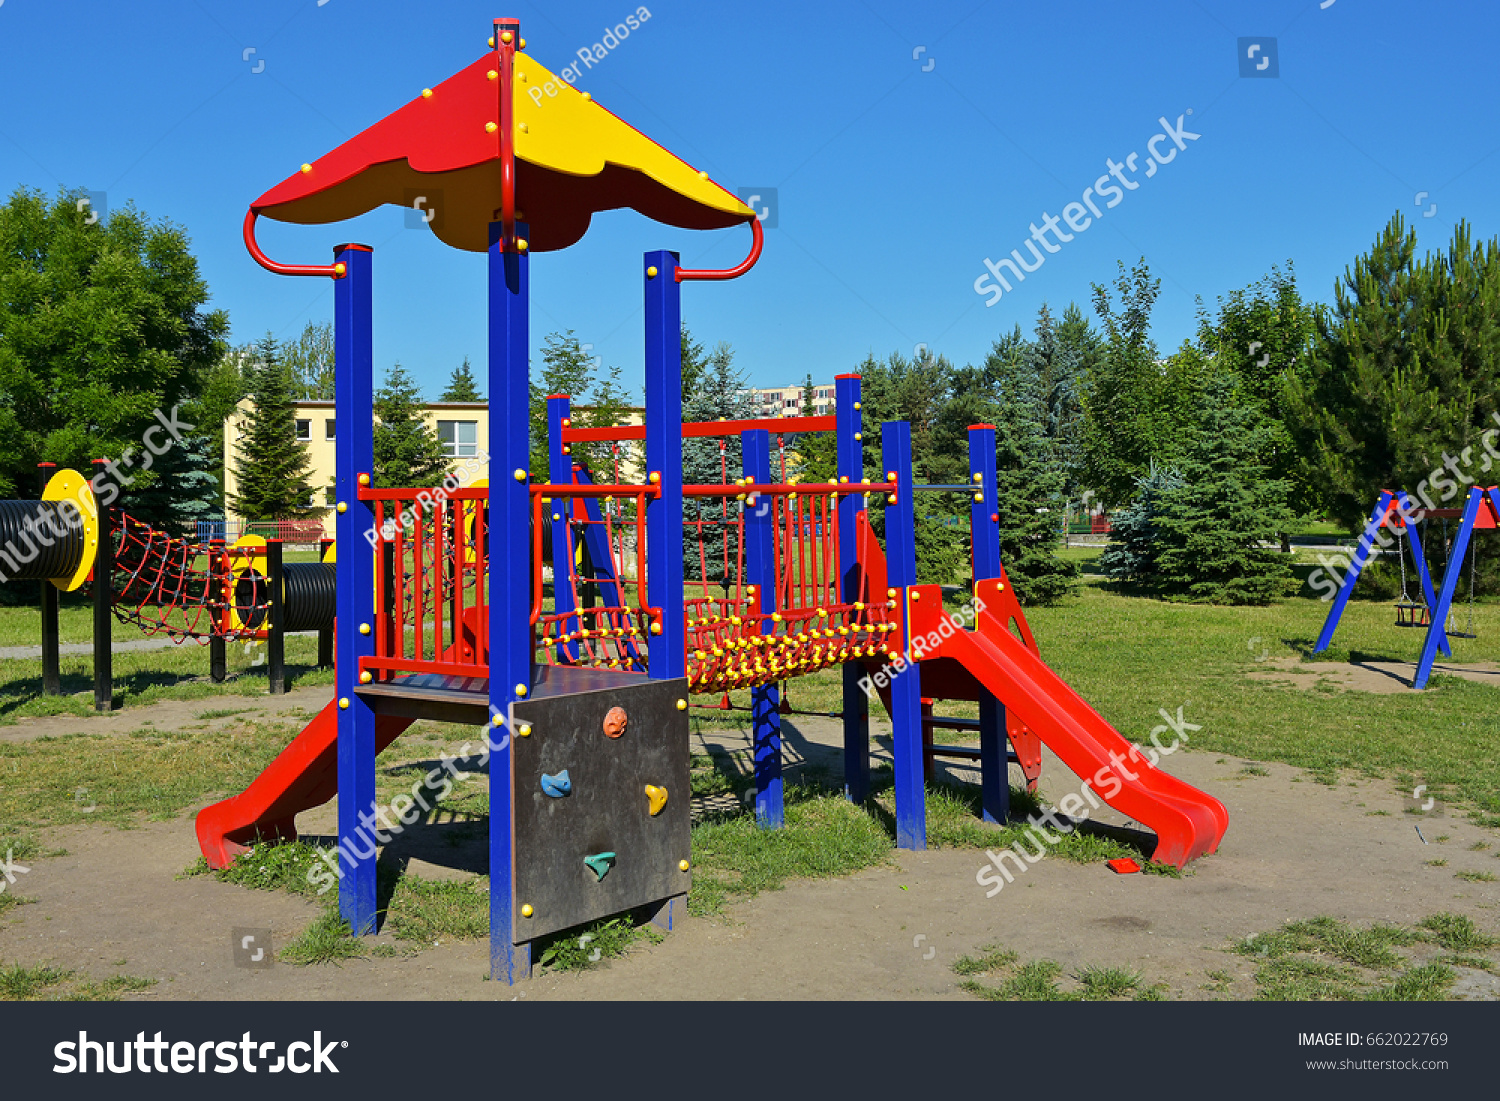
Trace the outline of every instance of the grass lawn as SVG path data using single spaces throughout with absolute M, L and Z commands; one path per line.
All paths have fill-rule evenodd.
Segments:
M 1070 548 L 1086 572 L 1079 594 L 1055 607 L 1027 610 L 1045 660 L 1126 737 L 1143 741 L 1164 710 L 1197 725 L 1188 748 L 1304 767 L 1315 781 L 1334 784 L 1340 772 L 1379 777 L 1409 790 L 1415 782 L 1491 827 L 1500 827 L 1500 723 L 1494 688 L 1440 675 L 1426 693 L 1375 694 L 1341 689 L 1310 672 L 1305 690 L 1249 678 L 1279 658 L 1294 670 L 1307 657 L 1329 606 L 1304 594 L 1264 608 L 1225 608 L 1160 601 L 1116 591 L 1095 570 L 1098 548 Z M 0 844 L 46 856 L 45 830 L 56 824 L 174 817 L 209 795 L 239 791 L 295 734 L 296 726 L 208 721 L 197 730 L 156 733 L 142 710 L 142 728 L 127 737 L 76 736 L 0 745 Z M 694 913 L 712 916 L 734 899 L 777 888 L 792 878 L 839 875 L 888 860 L 894 845 L 888 770 L 865 806 L 850 806 L 838 793 L 837 777 L 808 774 L 787 789 L 787 828 L 762 832 L 742 809 L 702 821 L 693 831 Z M 1430 997 L 1450 983 L 1449 960 L 1395 954 L 1428 943 L 1460 953 L 1464 938 L 1447 929 L 1354 931 L 1314 921 L 1252 945 L 1262 997 Z M 382 894 L 389 931 L 411 951 L 438 939 L 484 935 L 488 885 L 484 876 L 436 884 L 389 870 Z M 209 685 L 202 647 L 116 655 L 117 690 L 126 707 L 159 699 L 264 691 L 263 677 L 239 647 L 230 646 L 231 684 Z M 982 997 L 1153 997 L 1148 976 L 1099 969 L 1078 974 L 1068 986 L 1052 961 L 1022 963 L 1001 949 L 967 964 Z M 1422 632 L 1396 629 L 1389 602 L 1356 600 L 1347 608 L 1334 647 L 1318 661 L 1414 660 Z M 983 847 L 1009 844 L 1011 832 L 976 820 L 976 790 L 943 788 L 929 796 L 928 829 L 933 846 Z M 625 950 L 644 934 L 617 920 L 539 947 L 547 966 L 584 968 Z M 467 732 L 423 722 L 380 761 L 380 798 L 411 783 L 411 763 L 460 746 Z M 37 661 L 0 661 L 0 721 L 49 709 L 89 714 L 88 699 L 43 700 L 36 696 Z M 300 845 L 220 875 L 242 884 L 305 892 L 305 868 L 315 855 Z M 331 917 L 323 917 L 290 950 L 286 960 L 315 963 L 364 952 Z M 439 813 L 482 839 L 488 812 L 486 784 L 458 784 Z M 1475 611 L 1477 640 L 1453 640 L 1459 662 L 1500 659 L 1500 605 L 1480 604 Z M 741 792 L 748 783 L 746 761 L 695 758 L 694 793 Z M 839 671 L 827 670 L 791 685 L 795 708 L 833 713 L 841 707 Z M 1116 840 L 1080 832 L 1056 850 L 1060 858 L 1090 861 L 1133 852 Z M 288 639 L 288 664 L 303 683 L 329 683 L 329 672 L 309 670 L 315 639 Z M 66 689 L 89 689 L 87 661 L 63 659 Z M 695 724 L 743 723 L 743 714 L 694 710 Z M 53 975 L 15 976 L 16 985 L 39 989 L 64 980 Z M 1016 792 L 1017 810 L 1027 812 L 1029 796 Z M 1304 553 L 1297 558 L 1303 575 L 1314 562 Z M 209 707 L 204 720 L 231 717 Z

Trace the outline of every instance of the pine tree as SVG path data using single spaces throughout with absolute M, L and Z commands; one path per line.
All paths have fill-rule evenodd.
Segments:
M 737 519 L 738 501 L 715 498 L 688 498 L 684 500 L 683 552 L 687 579 L 721 581 L 737 577 L 736 556 L 739 548 L 729 541 L 728 532 Z M 684 423 L 747 419 L 756 416 L 743 374 L 734 367 L 732 348 L 722 342 L 709 353 L 695 390 L 684 403 Z M 742 477 L 742 443 L 737 435 L 720 438 L 695 438 L 683 440 L 683 483 L 719 485 Z M 728 556 L 727 575 L 725 565 L 726 549 Z
M 238 451 L 240 456 L 236 466 L 238 485 L 233 500 L 234 510 L 248 520 L 282 519 L 306 516 L 313 491 L 307 477 L 310 462 L 306 449 L 297 439 L 290 372 L 281 359 L 276 339 L 270 333 L 256 345 L 256 360 L 245 374 L 252 406 Z
M 985 392 L 993 397 L 990 420 L 995 426 L 997 482 L 992 500 L 999 520 L 1002 561 L 1020 599 L 1029 604 L 1051 604 L 1075 590 L 1079 565 L 1058 556 L 1057 551 L 1066 497 L 1066 479 L 1055 441 L 1047 433 L 1045 426 L 1051 380 L 1042 373 L 1047 361 L 1034 343 L 1028 346 L 997 342 L 984 364 Z M 1051 342 L 1049 319 L 1043 314 L 1038 332 Z
M 591 354 L 592 345 L 582 344 L 571 329 L 563 333 L 554 332 L 545 338 L 538 381 L 531 386 L 531 436 L 530 445 L 532 468 L 538 480 L 544 480 L 549 467 L 549 442 L 546 398 L 551 394 L 569 395 L 572 425 L 581 428 L 617 427 L 625 423 L 630 407 L 627 394 L 621 383 L 621 369 L 617 366 L 604 367 L 599 356 Z M 571 452 L 573 459 L 589 467 L 597 481 L 613 481 L 615 460 L 628 464 L 632 453 L 628 443 L 620 443 L 616 452 L 610 443 L 595 442 L 574 445 Z
M 685 403 L 691 394 L 696 392 L 708 363 L 708 356 L 702 343 L 694 340 L 688 328 L 684 324 L 681 334 L 681 367 L 682 397 Z
M 374 395 L 374 411 L 378 419 L 373 431 L 374 473 L 375 486 L 382 488 L 429 488 L 440 484 L 449 471 L 450 461 L 443 443 L 426 421 L 419 389 L 405 369 L 397 362 L 387 373 L 385 383 Z
M 1165 495 L 1183 485 L 1182 475 L 1174 468 L 1159 467 L 1153 463 L 1146 474 L 1137 480 L 1136 494 L 1132 501 L 1113 515 L 1108 544 L 1099 558 L 1100 569 L 1108 578 L 1125 583 L 1150 585 L 1156 582 L 1161 533 L 1158 524 Z
M 447 385 L 439 399 L 443 402 L 483 402 L 484 399 L 478 387 L 467 355 L 461 365 L 453 370 Z
M 913 477 L 917 484 L 967 481 L 967 445 L 948 429 L 946 417 L 952 416 L 955 370 L 947 358 L 927 352 L 912 361 L 895 352 L 882 362 L 869 355 L 859 369 L 862 380 L 863 461 L 866 475 L 873 480 L 884 480 L 882 426 L 888 421 L 905 420 L 911 427 Z M 915 527 L 917 577 L 923 583 L 951 584 L 967 575 L 969 558 L 966 550 L 967 506 L 948 494 L 923 493 L 916 499 Z M 884 539 L 885 498 L 877 494 L 869 498 L 869 519 L 874 532 Z
M 1270 477 L 1266 464 L 1268 430 L 1253 403 L 1245 398 L 1229 376 L 1218 376 L 1207 385 L 1199 412 L 1200 428 L 1182 461 L 1182 485 L 1163 493 L 1158 524 L 1157 584 L 1163 593 L 1196 601 L 1231 604 L 1263 604 L 1286 593 L 1291 573 L 1289 559 L 1271 546 L 1292 520 L 1286 481 Z
M 198 537 L 200 523 L 214 523 L 223 521 L 222 495 L 213 447 L 214 435 L 222 439 L 222 434 L 196 434 L 186 435 L 154 460 L 151 472 L 155 476 L 149 485 L 132 486 L 126 495 L 126 510 L 133 516 L 169 533 L 191 539 Z
M 335 338 L 332 324 L 328 322 L 316 323 L 309 322 L 295 342 L 282 348 L 282 356 L 291 372 L 293 381 L 293 395 L 296 400 L 332 401 L 335 397 L 334 387 L 335 373 Z

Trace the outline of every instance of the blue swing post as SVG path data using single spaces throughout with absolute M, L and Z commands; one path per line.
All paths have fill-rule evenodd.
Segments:
M 509 984 L 530 976 L 532 961 L 529 941 L 518 927 L 514 889 L 514 819 L 511 740 L 512 704 L 528 696 L 533 682 L 528 573 L 516 570 L 510 555 L 491 553 L 488 562 L 489 703 L 492 727 L 489 731 L 490 857 L 490 946 L 492 979 Z M 490 473 L 488 494 L 490 547 L 527 545 L 530 519 L 529 455 L 529 252 L 505 247 L 504 226 L 498 221 L 489 225 L 489 315 Z M 528 226 L 516 223 L 516 237 L 528 237 Z
M 912 659 L 911 638 L 906 637 L 905 652 L 900 658 L 901 668 L 891 676 L 890 705 L 893 733 L 897 847 L 920 851 L 926 848 L 926 833 L 920 669 Z M 915 523 L 910 424 L 902 420 L 884 423 L 882 431 L 882 457 L 887 479 L 896 482 L 895 500 L 884 509 L 888 581 L 902 603 L 903 636 L 908 636 L 910 587 L 916 584 Z
M 1399 495 L 1398 506 L 1403 520 L 1407 522 L 1408 540 L 1426 605 L 1429 610 L 1434 609 L 1436 605 L 1436 596 L 1429 568 L 1426 562 L 1420 533 L 1416 527 L 1414 517 L 1419 511 L 1416 500 L 1404 491 Z M 1439 649 L 1446 656 L 1451 657 L 1451 649 L 1444 626 L 1438 642 Z
M 1001 573 L 995 435 L 994 425 L 978 424 L 968 427 L 970 481 L 974 487 L 971 503 L 972 573 L 976 600 L 980 581 L 999 577 Z M 979 718 L 981 793 L 981 808 L 983 821 L 1005 824 L 1009 816 L 1008 744 L 1006 734 L 1006 712 L 1003 703 L 981 687 L 979 694 Z
M 869 795 L 869 762 L 868 699 L 859 685 L 861 668 L 857 663 L 847 662 L 842 667 L 843 730 L 844 740 L 844 787 L 846 798 L 856 804 L 863 803 Z M 863 458 L 861 378 L 858 374 L 844 374 L 835 377 L 837 477 L 841 483 L 860 484 L 863 480 Z M 861 568 L 856 558 L 858 515 L 865 510 L 863 494 L 841 494 L 837 503 L 837 519 L 840 554 L 840 598 L 845 605 L 852 605 L 860 600 Z
M 1335 631 L 1358 578 L 1373 551 L 1378 532 L 1384 524 L 1393 500 L 1393 493 L 1383 489 L 1361 537 L 1312 653 L 1316 655 L 1326 650 L 1331 644 Z
M 349 865 L 339 882 L 339 912 L 356 937 L 376 932 L 376 844 L 360 820 L 373 821 L 376 807 L 375 758 L 375 713 L 358 691 L 361 659 L 375 655 L 375 634 L 354 629 L 356 624 L 373 624 L 376 565 L 369 534 L 374 526 L 374 506 L 360 498 L 360 475 L 368 479 L 373 469 L 373 429 L 369 413 L 373 403 L 373 351 L 372 250 L 366 245 L 346 244 L 335 248 L 336 263 L 344 265 L 344 274 L 335 280 L 335 416 L 338 427 L 335 444 L 336 542 L 343 549 L 336 562 L 336 630 L 335 692 L 339 707 L 337 722 L 338 826 L 341 865 Z
M 774 683 L 751 688 L 752 734 L 756 821 L 761 828 L 779 828 L 784 822 L 781 739 L 780 690 Z M 775 632 L 770 616 L 776 611 L 775 497 L 763 494 L 745 502 L 744 527 L 746 583 L 754 586 L 759 614 L 765 617 L 759 628 L 764 636 Z M 741 432 L 743 474 L 758 484 L 770 484 L 771 477 L 769 431 L 763 429 Z
M 1463 515 L 1445 566 L 1441 589 L 1432 607 L 1431 620 L 1418 661 L 1412 684 L 1413 689 L 1424 689 L 1428 684 L 1438 649 L 1450 654 L 1445 634 L 1447 617 L 1458 582 L 1463 572 L 1462 567 L 1464 556 L 1472 537 L 1480 506 L 1487 504 L 1500 514 L 1500 496 L 1495 488 L 1485 489 L 1475 486 L 1470 491 Z

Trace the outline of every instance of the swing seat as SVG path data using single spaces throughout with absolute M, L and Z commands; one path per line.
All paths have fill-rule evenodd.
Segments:
M 1430 610 L 1425 604 L 1409 602 L 1397 602 L 1395 606 L 1396 614 L 1395 626 L 1414 628 L 1430 626 L 1431 620 Z

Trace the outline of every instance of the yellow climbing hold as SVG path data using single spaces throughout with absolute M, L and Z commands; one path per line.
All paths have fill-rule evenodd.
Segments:
M 648 799 L 649 813 L 653 818 L 660 813 L 668 801 L 668 793 L 666 788 L 648 784 L 644 789 Z

